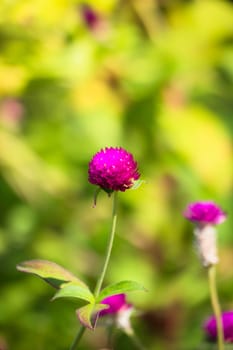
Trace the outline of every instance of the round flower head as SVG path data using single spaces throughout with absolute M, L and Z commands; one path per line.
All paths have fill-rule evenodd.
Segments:
M 185 218 L 195 223 L 194 235 L 195 237 L 196 246 L 199 256 L 204 267 L 206 267 L 217 264 L 219 260 L 218 256 L 216 238 L 216 230 L 215 225 L 222 223 L 226 219 L 226 215 L 214 202 L 208 201 L 201 201 L 199 202 L 195 202 L 188 205 L 184 213 Z
M 233 311 L 222 312 L 222 321 L 223 327 L 224 339 L 226 342 L 233 343 Z M 217 338 L 217 329 L 216 320 L 214 316 L 211 316 L 204 324 L 204 330 L 206 334 L 209 339 L 215 341 Z
M 100 316 L 111 315 L 115 315 L 123 311 L 125 311 L 132 308 L 132 305 L 126 302 L 126 295 L 124 294 L 117 294 L 108 297 L 102 300 L 101 303 L 109 306 L 108 308 L 103 310 L 100 312 Z
M 132 329 L 130 319 L 131 315 L 133 311 L 133 306 L 130 304 L 126 302 L 126 295 L 122 293 L 122 294 L 113 295 L 102 300 L 101 303 L 109 306 L 108 308 L 101 311 L 99 315 L 100 317 L 105 316 L 112 316 L 110 317 L 112 318 L 107 321 L 114 322 L 116 326 L 117 327 L 123 330 L 128 334 L 132 334 Z
M 221 223 L 225 221 L 226 217 L 226 213 L 222 211 L 223 210 L 214 203 L 215 202 L 207 201 L 201 201 L 199 202 L 195 202 L 188 205 L 184 213 L 184 217 L 187 219 L 200 225 L 216 225 Z
M 132 187 L 135 180 L 139 179 L 140 175 L 138 171 L 137 163 L 133 158 L 132 154 L 120 147 L 112 148 L 114 147 L 106 148 L 95 154 L 89 164 L 89 168 L 88 172 L 89 176 L 89 182 L 99 186 L 107 192 L 118 191 L 124 191 Z

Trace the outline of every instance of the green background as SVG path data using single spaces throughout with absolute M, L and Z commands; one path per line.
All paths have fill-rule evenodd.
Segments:
M 95 187 L 87 182 L 88 164 L 94 153 L 106 146 L 121 146 L 133 153 L 138 162 L 142 180 L 147 181 L 138 190 L 121 193 L 119 197 L 119 219 L 116 238 L 111 261 L 106 278 L 106 284 L 125 279 L 137 280 L 148 289 L 147 293 L 139 292 L 128 294 L 128 300 L 136 306 L 137 314 L 132 321 L 146 349 L 183 350 L 205 349 L 202 323 L 211 313 L 206 273 L 199 263 L 193 244 L 192 225 L 183 218 L 182 212 L 189 201 L 209 199 L 216 201 L 228 212 L 228 219 L 219 229 L 219 244 L 218 287 L 222 308 L 226 310 L 233 308 L 233 251 L 232 146 L 233 124 L 232 112 L 233 70 L 233 11 L 231 1 L 203 0 L 190 1 L 166 0 L 94 0 L 86 2 L 99 14 L 94 28 L 87 27 L 78 1 L 56 0 L 12 1 L 2 0 L 0 7 L 0 350 L 67 350 L 79 326 L 75 313 L 75 304 L 70 301 L 49 302 L 55 291 L 42 281 L 31 275 L 24 275 L 16 270 L 16 264 L 22 261 L 37 258 L 52 260 L 71 270 L 93 287 L 101 268 L 110 226 L 111 200 L 103 192 L 99 195 L 97 207 L 92 209 Z M 104 349 L 107 343 L 105 329 L 100 325 L 95 332 L 86 332 L 79 350 Z M 120 333 L 117 338 L 117 349 L 133 349 L 132 343 Z

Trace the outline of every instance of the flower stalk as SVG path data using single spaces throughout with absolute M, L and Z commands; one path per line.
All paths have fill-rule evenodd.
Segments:
M 112 225 L 107 248 L 106 253 L 105 259 L 102 271 L 96 285 L 94 293 L 95 297 L 97 298 L 99 295 L 104 279 L 106 273 L 110 258 L 112 250 L 114 238 L 115 236 L 116 227 L 117 217 L 117 191 L 114 191 L 113 194 L 113 200 L 112 219 Z
M 136 335 L 134 331 L 131 328 L 131 331 L 126 332 L 126 333 L 131 340 L 135 347 L 139 350 L 145 350 L 145 348 L 139 339 Z
M 216 320 L 217 336 L 218 350 L 224 350 L 224 340 L 223 327 L 221 315 L 221 310 L 218 298 L 217 290 L 216 285 L 216 269 L 215 265 L 212 265 L 208 267 L 208 276 L 210 292 L 211 301 L 213 310 Z
M 81 326 L 70 348 L 70 350 L 74 350 L 76 349 L 78 344 L 84 333 L 86 328 L 83 326 Z

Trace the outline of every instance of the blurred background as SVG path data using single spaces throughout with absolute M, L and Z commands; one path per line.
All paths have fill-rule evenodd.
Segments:
M 2 0 L 0 6 L 0 271 L 0 350 L 67 350 L 79 326 L 75 313 L 75 304 L 70 301 L 49 302 L 54 293 L 51 287 L 35 277 L 16 272 L 16 264 L 22 261 L 37 258 L 52 260 L 71 270 L 93 287 L 102 265 L 110 225 L 111 201 L 103 192 L 99 195 L 97 207 L 92 209 L 95 187 L 87 182 L 88 161 L 99 149 L 106 146 L 121 146 L 133 153 L 138 162 L 141 176 L 147 182 L 135 191 L 128 191 L 120 195 L 120 215 L 112 258 L 105 283 L 112 283 L 124 279 L 136 280 L 149 289 L 147 293 L 137 292 L 129 295 L 128 299 L 139 311 L 132 321 L 147 349 L 168 350 L 184 350 L 207 349 L 202 329 L 203 322 L 211 313 L 206 273 L 200 265 L 193 246 L 192 225 L 183 218 L 182 213 L 188 202 L 202 199 L 212 199 L 221 205 L 229 214 L 228 220 L 219 227 L 219 243 L 218 288 L 223 310 L 233 309 L 233 236 L 232 232 L 233 210 L 232 186 L 233 86 L 233 12 L 232 1 L 212 0 L 90 0 L 85 3 L 75 0 L 20 0 L 16 1 Z M 79 350 L 104 349 L 107 343 L 105 330 L 100 325 L 95 332 L 87 331 Z M 135 349 L 129 339 L 119 333 L 117 339 L 117 349 Z

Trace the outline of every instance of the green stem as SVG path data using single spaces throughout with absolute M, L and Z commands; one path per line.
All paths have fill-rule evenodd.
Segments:
M 131 328 L 129 332 L 128 330 L 126 333 L 131 340 L 132 342 L 138 350 L 145 350 L 145 347 L 144 347 L 135 333 Z
M 115 330 L 114 324 L 110 324 L 112 325 L 108 325 L 107 328 L 107 348 L 112 349 L 113 347 L 113 342 Z
M 218 350 L 224 350 L 224 341 L 223 328 L 221 314 L 221 310 L 218 298 L 216 286 L 216 272 L 215 265 L 212 265 L 208 267 L 208 272 L 209 284 L 211 301 L 213 309 L 214 314 L 216 319 L 217 330 L 217 334 Z
M 86 328 L 83 326 L 81 326 L 72 344 L 70 348 L 70 350 L 75 350 L 78 344 L 84 333 Z
M 114 239 L 115 235 L 117 218 L 117 191 L 113 191 L 113 199 L 112 220 L 112 225 L 108 244 L 105 259 L 104 265 L 101 273 L 96 285 L 94 293 L 96 299 L 99 295 L 104 279 L 106 273 L 110 258 Z M 86 329 L 85 327 L 81 326 L 75 338 L 73 343 L 70 348 L 70 350 L 75 350 L 84 333 Z
M 109 238 L 109 240 L 106 253 L 104 265 L 101 273 L 96 285 L 94 293 L 95 297 L 97 298 L 99 295 L 104 279 L 106 273 L 110 258 L 113 244 L 114 239 L 115 235 L 117 218 L 117 191 L 114 191 L 113 194 L 113 200 L 112 219 L 112 226 Z

